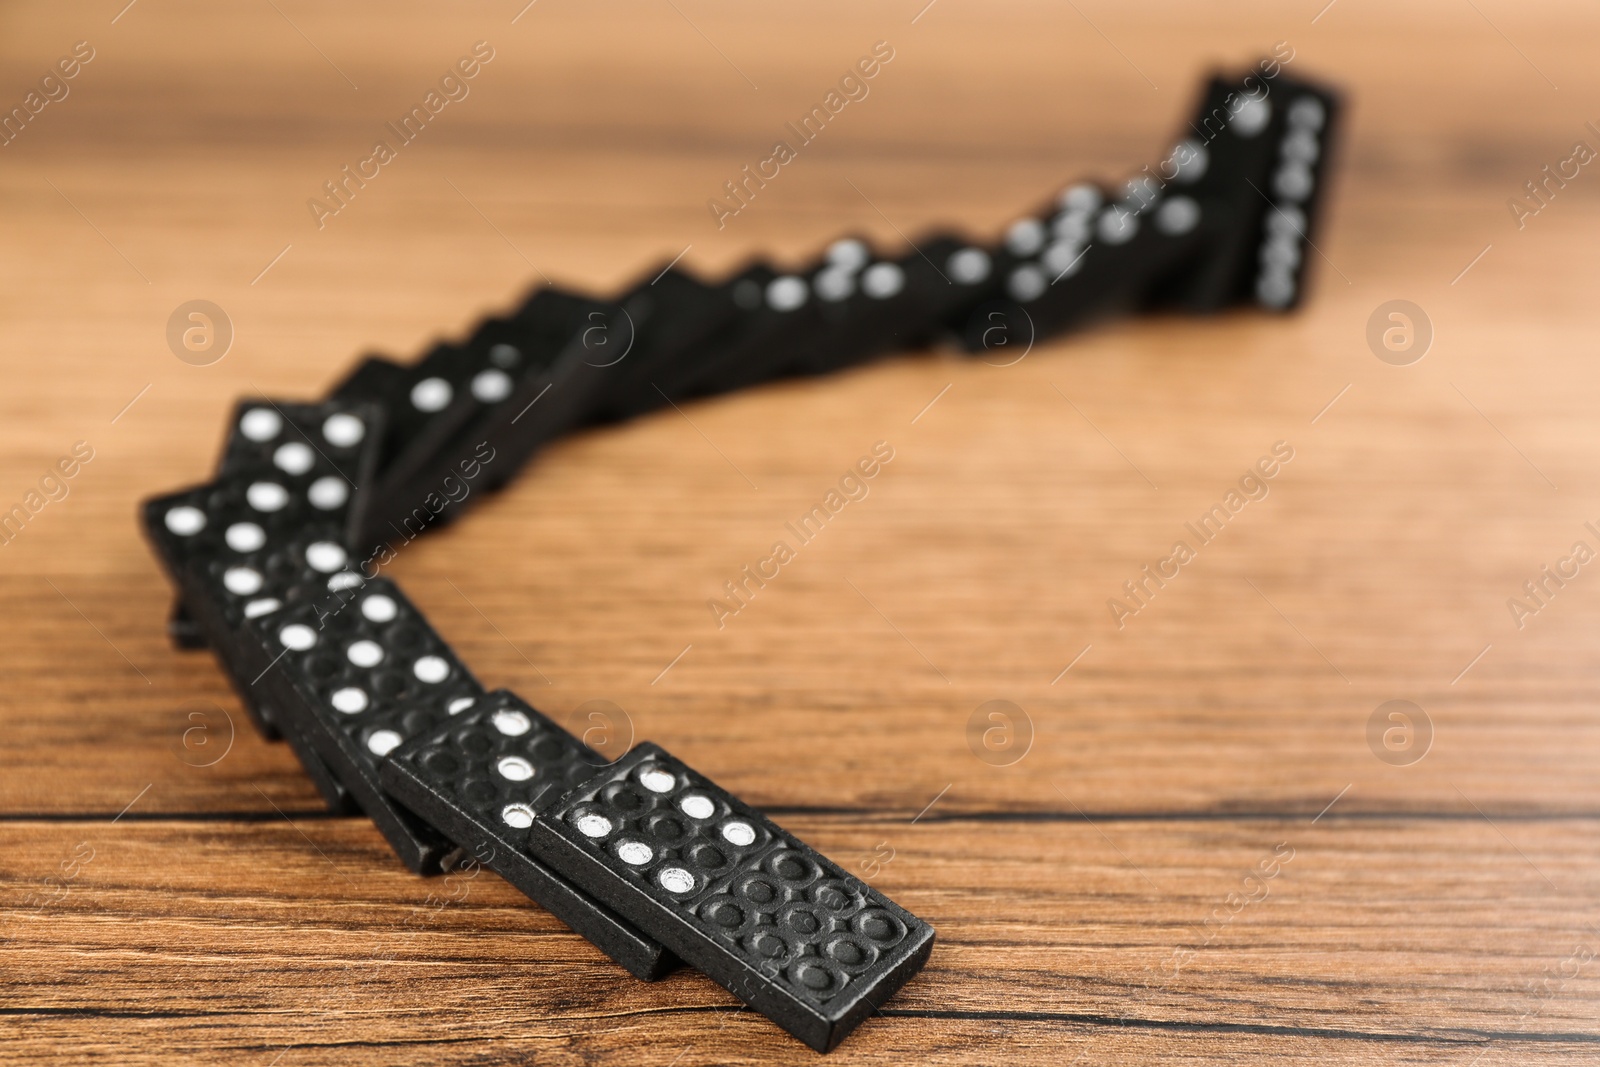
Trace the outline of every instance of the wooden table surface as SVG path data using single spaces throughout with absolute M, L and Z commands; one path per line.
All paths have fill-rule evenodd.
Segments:
M 409 358 L 540 280 L 612 287 L 672 258 L 715 271 L 760 251 L 799 258 L 848 230 L 888 240 L 943 222 L 989 233 L 1069 178 L 1118 175 L 1157 159 L 1213 63 L 1242 64 L 1286 41 L 1291 72 L 1343 83 L 1354 106 L 1312 300 L 1302 315 L 1120 321 L 997 366 L 935 353 L 684 407 L 560 442 L 467 521 L 404 549 L 392 572 L 487 684 L 511 686 L 570 727 L 662 742 L 938 927 L 928 968 L 830 1057 L 832 1063 L 1599 1063 L 1600 577 L 1572 557 L 1600 547 L 1600 382 L 1595 326 L 1600 176 L 1584 166 L 1519 225 L 1506 200 L 1600 136 L 1594 10 L 1488 1 L 1394 4 L 828 3 L 773 12 L 721 1 L 338 5 L 101 0 L 8 5 L 0 15 L 0 103 L 12 108 L 82 40 L 94 56 L 0 153 L 0 513 L 20 503 L 79 441 L 93 454 L 1 551 L 0 1062 L 809 1064 L 816 1056 L 694 972 L 638 984 L 493 875 L 426 880 L 407 875 L 366 820 L 328 816 L 286 748 L 255 736 L 211 658 L 167 645 L 168 588 L 134 526 L 139 499 L 206 476 L 236 396 L 315 397 L 365 350 Z M 894 57 L 831 125 L 720 231 L 705 204 L 881 40 Z M 895 452 L 881 475 L 720 630 L 707 604 L 880 440 Z M 321 229 L 306 205 L 482 40 L 494 58 Z M 1107 605 L 1279 441 L 1294 458 L 1120 629 Z M 235 334 L 221 361 L 191 366 L 168 348 L 168 316 L 195 298 L 221 306 Z M 1393 366 L 1368 348 L 1368 317 L 1397 298 L 1420 305 L 1434 332 L 1423 359 Z M 1569 575 L 1516 614 L 1508 603 L 1548 565 Z M 991 701 L 1009 701 L 1012 731 L 983 738 Z M 1410 734 L 1379 709 L 1410 700 Z

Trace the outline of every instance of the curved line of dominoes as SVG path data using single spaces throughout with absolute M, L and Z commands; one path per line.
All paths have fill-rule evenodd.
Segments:
M 1172 153 L 1113 193 L 1077 183 L 990 243 L 936 233 L 894 258 L 846 237 L 799 273 L 756 263 L 719 282 L 706 283 L 671 265 L 608 301 L 546 286 L 509 315 L 485 320 L 464 343 L 439 345 L 412 366 L 368 357 L 321 403 L 247 400 L 239 406 L 214 480 L 143 504 L 144 528 L 179 592 L 172 630 L 179 644 L 211 646 L 263 734 L 284 737 L 333 809 L 366 812 L 406 864 L 419 874 L 474 861 L 501 874 L 638 977 L 656 979 L 681 960 L 695 966 L 813 1048 L 827 1052 L 921 968 L 932 950 L 934 929 L 659 747 L 645 742 L 610 762 L 508 690 L 486 691 L 382 570 L 403 543 L 458 516 L 469 497 L 504 484 L 540 445 L 580 425 L 629 417 L 678 399 L 721 392 L 787 375 L 825 373 L 894 349 L 950 337 L 970 350 L 1005 355 L 1109 312 L 1207 312 L 1240 305 L 1283 311 L 1300 303 L 1338 101 L 1329 90 L 1290 80 L 1264 63 L 1244 79 L 1214 79 Z

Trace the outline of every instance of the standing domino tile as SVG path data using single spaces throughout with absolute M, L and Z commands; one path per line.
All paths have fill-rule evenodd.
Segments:
M 534 857 L 526 848 L 526 830 L 537 814 L 604 766 L 602 757 L 512 693 L 500 689 L 469 703 L 432 731 L 409 740 L 380 764 L 380 781 L 387 792 L 639 978 L 654 981 L 677 963 L 663 947 Z
M 1257 252 L 1257 269 L 1251 294 L 1258 304 L 1279 312 L 1299 305 L 1304 295 L 1304 279 L 1312 250 L 1311 237 L 1326 196 L 1323 186 L 1340 102 L 1331 94 L 1296 82 L 1285 86 L 1278 101 L 1283 115 L 1271 179 L 1265 191 L 1272 204 L 1264 217 Z
M 527 833 L 532 852 L 817 1052 L 830 1050 L 923 966 L 932 950 L 934 930 L 654 744 L 645 743 L 535 817 Z
M 1153 294 L 1148 306 L 1204 313 L 1239 304 L 1286 310 L 1301 300 L 1305 257 L 1324 195 L 1324 177 L 1340 104 L 1338 93 L 1279 73 L 1276 77 L 1213 77 L 1176 145 L 1157 169 L 1172 190 L 1218 206 L 1211 212 L 1222 224 L 1209 225 L 1208 246 L 1201 260 Z
M 447 848 L 443 836 L 396 804 L 378 784 L 378 763 L 407 739 L 430 731 L 449 718 L 450 708 L 482 697 L 483 688 L 392 581 L 383 578 L 305 598 L 249 622 L 244 634 L 273 665 L 253 684 L 264 687 L 265 699 L 285 716 L 285 727 L 305 735 L 409 868 L 421 874 L 436 870 Z

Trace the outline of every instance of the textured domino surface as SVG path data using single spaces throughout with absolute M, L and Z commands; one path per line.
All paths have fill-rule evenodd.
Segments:
M 533 856 L 526 847 L 526 830 L 539 812 L 591 777 L 605 761 L 575 737 L 509 691 L 498 690 L 481 697 L 429 733 L 421 734 L 394 751 L 380 766 L 380 782 L 388 792 L 470 854 L 555 915 L 637 977 L 653 981 L 677 963 L 661 946 Z
M 378 762 L 407 739 L 429 731 L 484 694 L 480 684 L 391 580 L 379 578 L 307 597 L 251 620 L 244 632 L 272 664 L 255 684 L 264 687 L 263 701 L 282 713 L 286 727 L 306 736 L 409 868 L 420 873 L 435 871 L 446 849 L 443 837 L 396 804 L 378 785 Z
M 831 1049 L 923 966 L 932 950 L 934 930 L 654 744 L 644 743 L 534 819 L 527 838 L 535 853 L 763 1014 L 819 1052 Z

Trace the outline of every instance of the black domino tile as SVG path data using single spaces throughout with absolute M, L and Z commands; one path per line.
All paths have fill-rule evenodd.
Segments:
M 264 687 L 264 699 L 286 719 L 286 727 L 307 738 L 409 869 L 420 874 L 436 872 L 449 847 L 443 836 L 394 801 L 381 788 L 378 777 L 379 762 L 408 738 L 426 733 L 483 695 L 483 688 L 392 581 L 380 577 L 346 589 L 322 591 L 249 622 L 242 632 L 272 664 L 253 684 Z
M 248 506 L 248 482 L 226 481 L 149 500 L 144 507 L 144 522 L 178 589 L 179 602 L 190 612 L 190 623 L 214 652 L 256 728 L 270 740 L 286 736 L 307 773 L 333 811 L 351 811 L 350 798 L 333 773 L 296 732 L 288 729 L 260 688 L 250 684 L 266 666 L 266 660 L 251 655 L 254 644 L 240 640 L 247 621 L 264 610 L 275 610 L 292 591 L 312 580 L 360 579 L 348 571 L 352 559 L 339 541 L 344 523 L 333 517 L 295 519 L 294 508 L 264 515 Z M 168 516 L 175 510 L 180 518 L 169 523 Z
M 182 578 L 185 601 L 193 607 L 207 635 L 221 635 L 217 648 L 235 650 L 229 661 L 238 667 L 243 680 L 233 672 L 241 700 L 250 708 L 262 693 L 249 684 L 271 660 L 249 658 L 255 651 L 253 643 L 239 641 L 239 635 L 248 622 L 299 598 L 315 595 L 322 585 L 336 590 L 362 582 L 357 569 L 367 563 L 351 555 L 335 538 L 333 527 L 309 524 L 280 538 L 270 538 L 259 550 L 196 555 L 189 560 Z M 227 513 L 223 506 L 213 505 L 212 516 L 223 522 Z M 271 714 L 263 709 L 263 716 L 278 725 Z
M 376 468 L 385 415 L 379 405 L 338 400 L 316 403 L 300 403 L 253 397 L 237 404 L 230 422 L 230 431 L 213 486 L 225 491 L 226 500 L 244 505 L 232 513 L 235 521 L 255 522 L 271 533 L 287 532 L 292 537 L 311 528 L 349 548 L 354 545 Z
M 335 387 L 333 397 L 379 402 L 388 412 L 387 428 L 379 458 L 377 483 L 369 498 L 374 514 L 359 532 L 364 543 L 414 536 L 417 531 L 398 527 L 397 518 L 413 510 L 396 502 L 436 490 L 453 463 L 472 457 L 473 445 L 495 421 L 499 409 L 516 401 L 529 381 L 545 373 L 570 340 L 582 330 L 590 313 L 608 306 L 554 286 L 537 289 L 513 314 L 483 320 L 464 341 L 435 344 L 416 364 L 402 365 L 371 356 Z
M 809 374 L 829 373 L 888 352 L 919 348 L 942 338 L 944 321 L 974 309 L 997 293 L 992 253 L 977 242 L 958 235 L 938 233 L 921 236 L 909 250 L 894 258 L 870 257 L 852 271 L 840 263 L 812 276 L 812 294 L 817 306 L 828 319 L 828 329 L 799 343 L 798 372 Z
M 599 397 L 593 417 L 599 423 L 636 417 L 666 405 L 669 397 L 682 397 L 689 393 L 707 346 L 744 311 L 735 300 L 733 283 L 711 284 L 678 267 L 670 265 L 636 284 L 618 301 L 636 322 L 644 323 L 633 351 L 626 356 L 618 380 Z
M 598 754 L 512 693 L 500 689 L 481 698 L 428 733 L 417 736 L 395 750 L 380 765 L 380 783 L 396 799 L 642 980 L 655 980 L 677 963 L 663 947 L 534 857 L 525 847 L 526 827 L 537 813 L 592 776 L 605 763 Z
M 973 351 L 985 349 L 997 322 L 1009 325 L 1012 333 L 1037 341 L 1149 303 L 1150 293 L 1206 255 L 1214 226 L 1224 224 L 1226 204 L 1163 191 L 1145 179 L 1134 179 L 1113 199 L 1093 186 L 1077 185 L 1062 195 L 1056 212 L 1047 218 L 1031 217 L 1012 227 L 1006 241 L 1008 253 L 1002 266 L 1005 298 L 976 309 L 964 329 L 964 342 Z
M 305 734 L 288 722 L 282 711 L 274 708 L 271 696 L 257 683 L 266 667 L 253 643 L 243 639 L 246 620 L 279 610 L 285 596 L 295 598 L 295 592 L 265 587 L 249 598 L 226 592 L 222 582 L 198 572 L 191 581 L 191 602 L 197 607 L 197 622 L 208 630 L 214 652 L 245 707 L 257 718 L 273 725 L 274 732 L 287 742 L 331 812 L 349 814 L 358 810 L 351 795 L 327 763 L 311 745 Z M 234 574 L 252 568 L 228 568 Z M 204 583 L 212 581 L 209 597 Z
M 1315 226 L 1340 99 L 1331 90 L 1279 74 L 1276 78 L 1216 76 L 1205 85 L 1194 113 L 1155 173 L 1169 180 L 1169 188 L 1203 200 L 1221 201 L 1231 224 L 1214 229 L 1206 255 L 1181 276 L 1174 277 L 1152 294 L 1148 307 L 1199 313 L 1245 304 L 1285 311 L 1299 303 L 1306 241 Z M 1290 239 L 1272 240 L 1276 232 L 1267 227 L 1277 214 L 1279 230 L 1288 230 Z M 1308 106 L 1321 111 L 1310 127 L 1303 121 Z M 1307 96 L 1315 103 L 1296 105 Z
M 1243 77 L 1215 76 L 1205 85 L 1193 113 L 1162 160 L 1152 169 L 1156 177 L 1167 180 L 1169 190 L 1205 200 L 1222 202 L 1232 217 L 1229 225 L 1215 229 L 1205 256 L 1192 269 L 1151 293 L 1150 306 L 1199 313 L 1218 310 L 1240 302 L 1242 279 L 1253 275 L 1253 257 L 1260 217 L 1268 206 L 1263 193 L 1268 183 L 1276 139 L 1274 128 L 1281 124 L 1272 82 L 1267 82 L 1268 94 L 1246 93 Z
M 830 311 L 819 306 L 812 293 L 812 279 L 835 262 L 826 256 L 798 270 L 781 270 L 764 263 L 751 264 L 730 280 L 730 295 L 741 312 L 709 341 L 695 364 L 696 374 L 678 385 L 673 399 L 721 394 L 748 388 L 799 372 L 798 357 L 801 347 L 830 329 Z
M 870 340 L 873 322 L 886 317 L 884 305 L 904 289 L 904 276 L 898 265 L 879 255 L 869 242 L 855 234 L 831 242 L 820 259 L 799 276 L 804 282 L 804 304 L 790 315 L 774 338 L 762 341 L 759 357 L 752 365 L 752 375 L 759 374 L 763 380 L 792 375 L 821 374 L 857 363 L 873 347 Z M 764 295 L 770 317 L 774 310 L 775 287 Z
M 1313 243 L 1328 199 L 1327 184 L 1341 110 L 1341 99 L 1330 91 L 1301 82 L 1287 80 L 1274 91 L 1281 121 L 1274 123 L 1275 145 L 1272 174 L 1261 190 L 1272 204 L 1262 215 L 1255 243 L 1254 273 L 1244 282 L 1245 300 L 1272 311 L 1291 311 L 1303 302 L 1310 262 L 1320 256 Z
M 528 844 L 535 854 L 816 1051 L 830 1051 L 923 966 L 932 950 L 935 930 L 654 744 L 644 743 L 535 818 L 528 830 Z
M 169 497 L 146 506 L 145 529 L 175 584 L 181 584 L 185 563 L 192 556 L 252 552 L 315 528 L 319 535 L 348 545 L 362 521 L 364 494 L 373 477 L 384 420 L 381 406 L 344 399 L 312 404 L 252 397 L 237 404 L 231 416 L 217 481 L 185 512 L 207 528 L 183 534 L 164 521 L 175 502 Z M 199 648 L 209 644 L 205 629 L 179 594 L 172 610 L 169 632 L 180 648 Z M 278 728 L 248 699 L 245 705 L 260 733 L 275 740 Z M 241 547 L 260 540 L 260 545 L 238 549 L 229 544 L 230 532 L 236 533 Z M 218 513 L 207 520 L 207 509 Z
M 467 497 L 504 485 L 539 446 L 588 420 L 600 389 L 616 374 L 620 354 L 630 349 L 637 326 L 619 306 L 552 289 L 538 291 L 515 317 L 483 323 L 450 364 L 414 387 L 434 404 L 446 396 L 455 413 L 435 432 L 405 448 L 380 477 L 362 540 L 369 542 L 401 543 L 461 516 Z
M 303 515 L 339 522 L 338 541 L 350 545 L 363 523 L 365 496 L 361 490 L 374 478 L 384 421 L 381 405 L 340 398 L 313 404 L 252 397 L 235 405 L 215 477 L 217 481 L 242 481 L 246 488 L 244 502 L 264 517 L 277 516 L 271 525 L 280 530 Z M 181 600 L 175 602 L 169 629 L 178 648 L 204 648 L 205 635 L 192 623 L 191 614 Z
M 1010 223 L 992 248 L 983 274 L 975 299 L 952 307 L 943 322 L 948 334 L 969 351 L 982 352 L 998 347 L 1029 348 L 1041 336 L 1037 326 L 1021 306 L 1025 298 L 1043 291 L 1065 268 L 1070 274 L 1072 263 L 1090 242 L 1094 217 L 1107 200 L 1105 188 L 1091 183 L 1076 183 L 1063 190 L 1056 197 Z
M 375 462 L 377 474 L 382 474 L 407 436 L 410 430 L 414 436 L 414 425 L 396 419 L 396 413 L 406 417 L 409 413 L 403 404 L 417 380 L 413 368 L 379 356 L 366 356 L 329 391 L 328 400 L 363 403 L 379 406 L 385 413 L 385 429 L 380 436 L 378 453 Z

